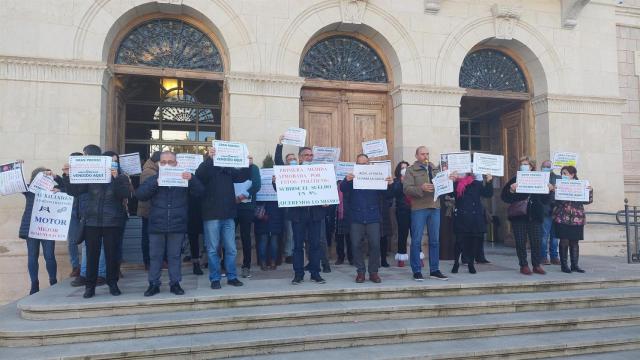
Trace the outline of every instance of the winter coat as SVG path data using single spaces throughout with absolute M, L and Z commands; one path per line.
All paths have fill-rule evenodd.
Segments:
M 463 233 L 471 233 L 478 234 L 487 232 L 487 226 L 485 213 L 485 209 L 480 198 L 489 198 L 493 196 L 493 187 L 492 182 L 486 182 L 484 185 L 482 181 L 475 180 L 467 186 L 462 196 L 460 198 L 454 190 L 453 194 L 455 198 L 455 207 L 453 211 L 453 225 L 454 233 L 458 234 Z M 454 188 L 455 190 L 458 182 L 454 182 Z
M 511 185 L 516 182 L 516 177 L 513 177 L 503 188 L 501 194 L 501 199 L 506 203 L 511 204 L 515 202 L 528 199 L 527 210 L 527 214 L 522 216 L 510 217 L 508 219 L 513 222 L 531 222 L 542 223 L 545 216 L 545 205 L 549 203 L 551 197 L 547 194 L 537 194 L 515 193 L 511 193 L 510 188 Z
M 260 191 L 261 185 L 261 181 L 260 170 L 257 165 L 251 164 L 248 168 L 244 168 L 240 170 L 243 177 L 248 179 L 252 181 L 252 183 L 248 190 L 250 201 L 245 203 L 238 203 L 238 210 L 255 210 L 256 204 L 256 192 Z
M 407 200 L 407 196 L 405 195 L 404 190 L 403 184 L 400 178 L 394 178 L 393 182 L 391 186 L 391 190 L 393 197 L 395 200 L 395 205 L 396 213 L 405 214 L 409 214 L 411 210 L 411 206 Z
M 552 218 L 554 223 L 576 226 L 584 226 L 586 222 L 586 217 L 584 209 L 584 202 L 572 201 L 564 201 L 556 200 L 554 205 Z M 591 190 L 589 196 L 589 201 L 585 203 L 590 205 L 593 201 L 593 190 Z
M 375 223 L 380 223 L 382 220 L 382 215 L 383 207 L 387 210 L 389 209 L 383 204 L 387 191 L 385 190 L 362 190 L 353 188 L 353 181 L 349 181 L 343 180 L 340 185 L 341 191 L 345 194 L 349 194 L 349 199 L 348 210 L 350 214 L 350 219 L 352 223 L 364 224 Z
M 197 197 L 204 193 L 204 188 L 201 182 L 194 176 L 189 182 L 189 187 L 167 187 L 158 185 L 158 175 L 153 175 L 147 179 L 136 191 L 136 197 L 144 201 L 148 201 L 150 203 L 148 233 L 188 233 L 189 211 L 189 196 Z
M 269 234 L 275 234 L 277 235 L 282 234 L 284 226 L 284 214 L 283 209 L 279 208 L 277 202 L 273 201 L 269 201 L 265 202 L 260 202 L 256 204 L 259 206 L 265 206 L 266 214 L 268 218 L 264 220 L 255 219 L 254 223 L 254 230 L 256 235 Z
M 440 208 L 439 199 L 434 201 L 434 192 L 426 192 L 421 189 L 421 186 L 426 183 L 431 184 L 434 176 L 440 171 L 431 162 L 426 166 L 416 160 L 413 165 L 409 166 L 406 171 L 403 181 L 403 189 L 405 194 L 411 198 L 411 209 L 414 210 L 429 208 Z
M 25 208 L 23 213 L 19 230 L 19 238 L 26 240 L 28 237 L 33 206 L 35 198 L 35 194 L 27 191 L 22 194 L 25 196 L 26 203 L 25 201 Z
M 84 220 L 86 226 L 95 227 L 120 227 L 124 226 L 126 219 L 126 212 L 123 205 L 123 201 L 131 196 L 130 185 L 130 179 L 125 175 L 119 175 L 106 184 L 71 184 L 68 176 L 63 177 L 66 190 L 69 195 L 74 196 L 81 196 L 86 194 L 86 200 L 80 199 L 81 216 Z
M 140 184 L 142 184 L 150 177 L 158 174 L 159 169 L 158 168 L 158 164 L 150 159 L 148 159 L 143 166 L 142 172 L 140 176 Z M 148 201 L 138 201 L 137 215 L 141 217 L 148 218 L 149 216 L 149 209 L 150 205 Z
M 234 219 L 237 215 L 237 206 L 233 182 L 242 182 L 247 180 L 238 169 L 225 167 L 220 167 L 214 166 L 211 157 L 201 163 L 196 171 L 196 175 L 205 188 L 205 192 L 202 198 L 202 216 L 204 221 L 213 220 Z

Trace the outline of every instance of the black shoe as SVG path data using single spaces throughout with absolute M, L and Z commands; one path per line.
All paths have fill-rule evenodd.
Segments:
M 430 278 L 441 280 L 445 281 L 448 280 L 448 277 L 443 274 L 439 271 L 435 271 L 430 273 Z
M 221 289 L 221 285 L 220 281 L 212 281 L 211 284 L 211 289 Z
M 84 295 L 83 293 L 83 298 L 87 299 L 95 296 L 95 287 L 87 287 L 85 290 Z
M 159 286 L 155 285 L 149 285 L 148 289 L 144 292 L 144 296 L 147 297 L 149 297 L 159 293 L 160 291 L 160 290 Z
M 469 273 L 474 274 L 478 273 L 477 272 L 475 268 L 473 263 L 469 263 L 468 265 Z
M 491 263 L 490 261 L 485 258 L 481 258 L 483 259 L 476 260 L 476 263 L 483 264 L 487 264 Z
M 457 261 L 455 262 L 454 263 L 454 264 L 452 268 L 451 273 L 458 273 L 459 266 L 459 262 Z
M 322 272 L 325 273 L 331 273 L 331 269 L 329 264 L 327 264 L 322 266 Z
M 323 284 L 326 283 L 326 280 L 321 277 L 320 275 L 315 275 L 317 276 L 311 276 L 311 281 L 319 284 Z
M 50 286 L 52 286 L 56 284 L 57 284 L 57 279 L 51 279 L 49 280 Z
M 31 284 L 31 287 L 29 295 L 32 295 L 38 292 L 39 292 L 39 282 L 36 281 Z
M 121 292 L 116 283 L 109 285 L 109 291 L 112 296 L 117 296 L 121 295 Z
M 293 280 L 291 282 L 292 285 L 299 285 L 304 281 L 302 276 L 295 276 Z
M 103 277 L 97 277 L 96 284 L 96 286 L 102 286 L 106 284 L 106 279 Z
M 390 266 L 386 259 L 382 259 L 381 263 L 381 267 L 387 268 L 390 267 Z
M 581 269 L 578 264 L 579 260 L 579 245 L 577 244 L 571 244 L 569 248 L 570 252 L 571 267 L 570 268 L 572 272 L 585 273 L 585 270 Z
M 568 265 L 568 250 L 569 246 L 565 246 L 561 245 L 559 247 L 559 251 L 561 266 L 561 271 L 565 273 L 570 273 L 572 272 Z
M 176 295 L 184 295 L 185 293 L 183 289 L 181 287 L 179 283 L 175 283 L 177 284 L 171 285 L 170 290 L 170 292 Z
M 227 281 L 227 284 L 233 286 L 238 287 L 243 286 L 243 283 L 239 280 L 236 278 L 237 279 L 232 279 Z
M 199 263 L 193 263 L 193 274 L 198 275 L 203 275 L 203 272 Z
M 71 282 L 71 286 L 74 287 L 86 286 L 86 278 L 82 276 L 78 276 Z
M 413 274 L 413 279 L 416 281 L 424 281 L 424 278 L 421 272 L 417 272 Z

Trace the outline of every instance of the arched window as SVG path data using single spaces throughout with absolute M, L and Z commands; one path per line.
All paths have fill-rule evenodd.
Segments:
M 312 46 L 305 55 L 300 68 L 300 77 L 330 80 L 382 83 L 386 83 L 388 79 L 383 62 L 375 51 L 365 43 L 355 38 L 344 36 L 334 36 L 322 40 Z
M 120 44 L 115 59 L 115 64 L 135 65 L 155 67 L 200 70 L 219 72 L 223 72 L 223 64 L 219 50 L 208 36 L 199 30 L 183 21 L 174 19 L 154 19 L 138 26 L 129 33 Z
M 459 86 L 463 88 L 498 91 L 527 92 L 528 90 L 525 77 L 521 69 L 513 59 L 504 53 L 493 49 L 483 49 L 474 52 L 466 56 L 461 67 L 459 79 Z

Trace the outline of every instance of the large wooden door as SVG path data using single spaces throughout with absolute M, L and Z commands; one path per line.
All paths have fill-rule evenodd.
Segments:
M 515 176 L 519 168 L 519 159 L 523 156 L 525 143 L 524 132 L 524 109 L 520 109 L 504 114 L 500 117 L 502 144 L 502 151 L 505 161 L 505 175 L 503 185 L 507 183 L 511 178 Z M 503 221 L 504 226 L 500 227 L 499 237 L 503 239 L 505 244 L 511 245 L 515 245 L 510 224 L 507 220 L 507 205 L 500 201 L 495 202 L 500 205 L 496 207 L 495 212 Z M 499 198 L 501 188 L 494 196 Z

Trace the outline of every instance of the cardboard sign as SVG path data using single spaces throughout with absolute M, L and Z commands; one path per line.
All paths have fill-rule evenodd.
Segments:
M 57 184 L 51 176 L 47 176 L 44 172 L 39 172 L 29 186 L 29 192 L 36 193 L 39 191 L 52 191 Z
M 434 176 L 432 182 L 434 186 L 434 201 L 436 201 L 441 195 L 453 192 L 453 181 L 449 179 L 449 171 L 441 171 Z
M 516 181 L 517 185 L 516 193 L 543 194 L 549 194 L 549 189 L 548 187 L 550 174 L 549 172 L 531 171 L 518 171 Z
M 457 172 L 458 174 L 471 173 L 472 171 L 471 160 L 471 156 L 470 152 L 456 152 L 452 153 L 447 153 L 441 154 L 441 171 L 449 171 L 450 173 Z
M 386 139 L 377 139 L 379 140 L 374 140 L 362 142 L 362 147 L 364 155 L 365 153 L 369 158 L 382 157 L 388 155 L 388 150 L 387 146 Z
M 130 176 L 133 175 L 138 175 L 142 173 L 140 156 L 138 152 L 134 153 L 119 155 L 119 162 L 121 171 L 125 174 Z
M 27 186 L 24 179 L 22 168 L 22 163 L 9 163 L 0 165 L 0 195 L 11 195 L 11 194 L 27 192 Z
M 473 156 L 473 173 L 476 174 L 484 175 L 488 174 L 494 176 L 500 177 L 504 176 L 504 156 L 500 155 L 496 155 L 480 153 L 476 152 Z
M 570 152 L 557 152 L 553 154 L 552 165 L 552 170 L 559 170 L 565 166 L 572 166 L 577 167 L 578 159 L 578 154 Z
M 261 183 L 261 187 L 256 196 L 256 201 L 277 201 L 277 195 L 275 190 L 273 187 L 272 181 L 274 174 L 274 169 L 270 168 L 265 169 L 260 169 Z
M 203 154 L 196 154 L 180 153 L 176 155 L 177 166 L 185 169 L 194 174 L 199 166 L 204 160 Z
M 35 195 L 30 224 L 29 233 L 28 237 L 32 238 L 45 240 L 64 241 L 68 239 L 69 228 L 73 205 L 74 198 L 64 193 L 55 193 L 47 191 L 38 191 Z
M 300 147 L 304 147 L 306 139 L 306 130 L 301 128 L 289 127 L 285 133 L 282 142 L 282 144 L 295 146 Z
M 188 187 L 188 180 L 182 178 L 183 173 L 188 171 L 184 168 L 169 166 L 159 166 L 158 181 L 158 186 L 173 187 Z
M 362 165 L 355 164 L 353 172 L 354 176 L 353 185 L 354 189 L 383 190 L 387 190 L 388 185 L 386 178 L 390 177 L 388 164 L 382 163 L 378 164 Z
M 212 142 L 215 149 L 215 156 L 213 160 L 214 166 L 223 167 L 231 167 L 236 168 L 249 167 L 248 150 L 246 144 L 238 142 L 233 142 L 216 140 Z
M 312 148 L 313 152 L 313 164 L 334 164 L 338 162 L 341 150 L 340 148 L 326 147 L 321 147 L 315 146 Z
M 353 162 L 337 162 L 335 166 L 336 176 L 336 181 L 343 181 L 347 174 L 352 173 L 353 173 L 355 163 Z
M 587 188 L 589 182 L 585 180 L 571 180 L 557 179 L 555 186 L 555 200 L 567 201 L 588 202 L 589 200 L 590 191 Z
M 75 184 L 98 183 L 110 183 L 112 177 L 111 172 L 112 158 L 109 156 L 69 156 L 69 173 L 70 183 Z
M 281 166 L 274 166 L 274 173 L 276 177 L 277 197 L 279 207 L 295 207 L 339 204 L 339 199 L 334 168 L 333 164 L 317 164 L 313 165 Z

